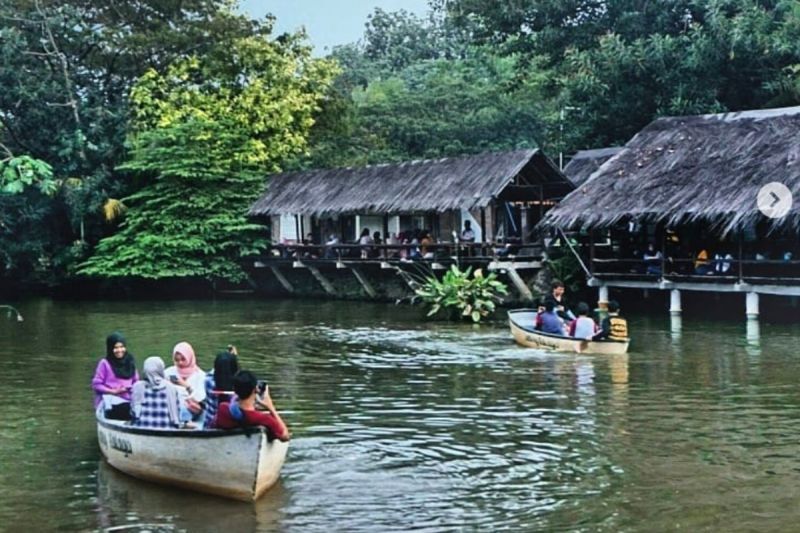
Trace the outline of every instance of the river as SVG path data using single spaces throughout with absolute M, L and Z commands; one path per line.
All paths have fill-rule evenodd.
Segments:
M 672 328 L 668 315 L 628 317 L 634 340 L 629 356 L 600 357 L 547 353 L 515 346 L 503 321 L 478 326 L 425 322 L 419 309 L 385 304 L 256 300 L 73 302 L 40 299 L 14 302 L 26 319 L 21 323 L 0 316 L 0 396 L 5 404 L 0 421 L 0 531 L 301 531 L 476 530 L 551 531 L 794 530 L 800 518 L 800 386 L 799 326 L 760 324 L 760 335 L 740 322 L 684 320 L 680 332 Z M 279 484 L 254 505 L 144 483 L 117 472 L 103 462 L 97 445 L 89 382 L 108 332 L 122 330 L 139 364 L 152 353 L 168 358 L 172 345 L 183 339 L 193 343 L 202 367 L 210 368 L 214 353 L 230 342 L 239 346 L 241 364 L 268 379 L 275 402 L 294 434 Z

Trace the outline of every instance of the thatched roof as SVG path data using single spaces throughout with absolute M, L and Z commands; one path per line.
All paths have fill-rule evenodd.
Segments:
M 787 186 L 794 194 L 794 205 L 784 218 L 769 220 L 773 228 L 790 224 L 797 228 L 800 217 L 800 107 L 657 119 L 640 132 L 615 156 L 605 163 L 584 183 L 547 214 L 542 225 L 568 228 L 608 226 L 628 217 L 676 224 L 698 221 L 723 234 L 766 219 L 758 210 L 756 200 L 759 189 L 765 184 L 777 181 Z
M 577 187 L 583 183 L 601 166 L 609 159 L 621 151 L 623 147 L 611 147 L 605 148 L 578 151 L 571 159 L 569 163 L 564 167 L 563 172 Z
M 305 214 L 324 215 L 348 213 L 404 213 L 428 211 L 442 212 L 453 209 L 485 207 L 494 199 L 510 200 L 539 198 L 540 193 L 544 199 L 559 199 L 574 190 L 574 186 L 541 151 L 533 149 L 458 157 L 351 168 L 327 169 L 282 173 L 268 177 L 268 191 L 250 208 L 249 215 Z

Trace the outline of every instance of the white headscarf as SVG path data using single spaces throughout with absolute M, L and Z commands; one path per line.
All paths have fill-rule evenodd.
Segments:
M 165 367 L 164 361 L 159 356 L 152 356 L 145 360 L 143 366 L 144 379 L 135 384 L 132 391 L 132 406 L 134 417 L 140 416 L 146 390 L 166 390 L 168 408 L 170 421 L 175 425 L 179 424 L 178 392 L 175 386 L 166 379 L 164 371 Z

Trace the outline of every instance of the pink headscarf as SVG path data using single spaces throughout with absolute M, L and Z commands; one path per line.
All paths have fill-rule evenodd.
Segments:
M 178 373 L 181 378 L 186 379 L 199 369 L 196 363 L 195 353 L 191 345 L 187 342 L 179 342 L 173 349 L 173 358 L 176 353 L 180 353 L 185 357 L 189 364 L 185 367 L 181 367 L 175 364 Z

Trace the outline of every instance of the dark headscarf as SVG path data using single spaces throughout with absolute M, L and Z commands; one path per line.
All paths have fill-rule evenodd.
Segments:
M 233 377 L 239 370 L 238 360 L 237 356 L 227 351 L 217 353 L 214 364 L 214 381 L 216 390 L 231 391 L 233 386 Z
M 118 332 L 114 332 L 106 338 L 106 359 L 111 366 L 113 372 L 118 378 L 125 379 L 133 377 L 136 372 L 135 360 L 133 354 L 127 351 L 127 344 L 125 338 Z M 113 349 L 118 342 L 126 346 L 126 354 L 120 359 L 114 356 Z

